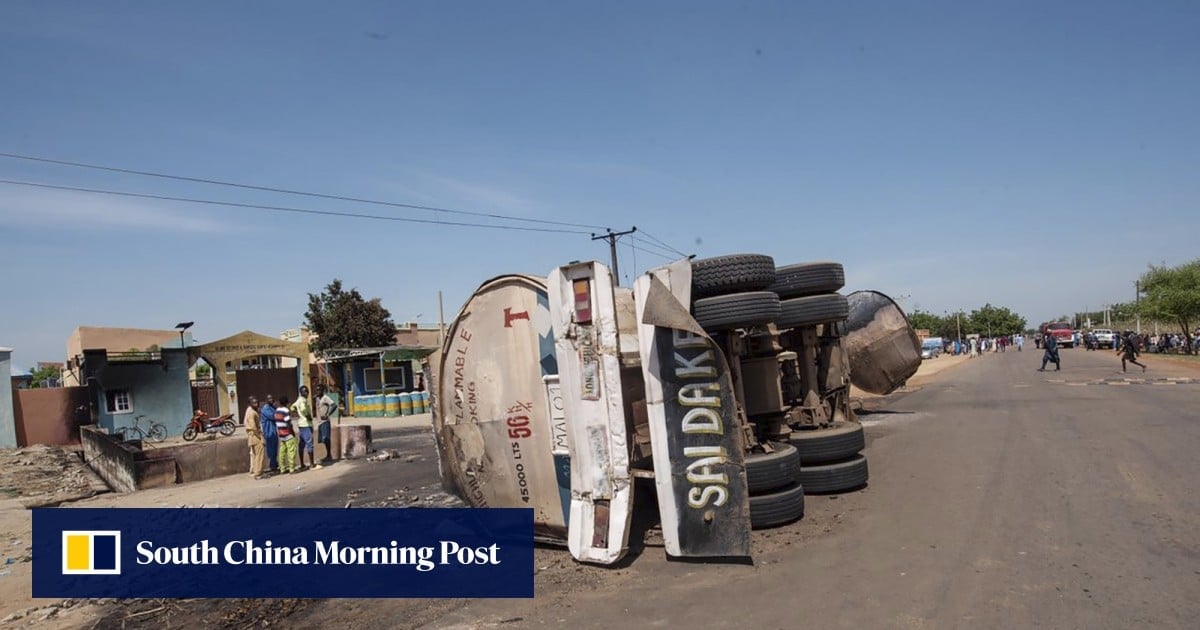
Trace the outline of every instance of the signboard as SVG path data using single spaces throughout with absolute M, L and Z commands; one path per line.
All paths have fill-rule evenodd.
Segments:
M 722 351 L 690 315 L 690 262 L 682 261 L 640 277 L 635 285 L 643 375 L 645 379 L 656 483 L 665 545 L 669 555 L 681 557 L 746 557 L 750 555 L 749 499 L 743 458 L 744 446 L 728 364 Z

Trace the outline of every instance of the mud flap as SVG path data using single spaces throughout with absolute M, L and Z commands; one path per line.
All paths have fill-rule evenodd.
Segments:
M 565 414 L 570 456 L 571 495 L 568 528 L 568 549 L 577 560 L 602 564 L 613 564 L 626 554 L 632 513 L 633 491 L 622 387 L 618 328 L 611 272 L 601 263 L 590 262 L 564 266 L 551 272 L 547 281 L 550 302 L 551 320 L 559 366 L 559 390 Z
M 748 557 L 750 553 L 750 505 L 744 463 L 744 439 L 737 421 L 735 396 L 725 355 L 690 314 L 691 264 L 685 259 L 642 275 L 635 284 L 640 350 L 646 390 L 658 501 L 666 552 L 674 557 Z

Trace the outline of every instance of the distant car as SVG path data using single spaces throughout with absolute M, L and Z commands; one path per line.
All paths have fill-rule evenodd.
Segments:
M 937 358 L 942 352 L 943 344 L 940 338 L 934 339 L 927 339 L 922 345 L 921 353 L 922 359 Z
M 1096 340 L 1101 347 L 1111 347 L 1114 339 L 1114 334 L 1112 330 L 1108 329 L 1094 329 L 1091 333 L 1095 336 Z

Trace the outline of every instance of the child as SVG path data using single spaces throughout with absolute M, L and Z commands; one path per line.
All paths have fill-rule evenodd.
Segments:
M 279 443 L 279 465 L 281 474 L 296 472 L 297 456 L 297 439 L 291 424 L 290 414 L 287 407 L 281 405 L 275 412 L 275 422 Z

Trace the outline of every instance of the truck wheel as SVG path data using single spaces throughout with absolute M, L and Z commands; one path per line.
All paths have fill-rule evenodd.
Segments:
M 835 493 L 856 489 L 865 486 L 869 476 L 866 456 L 859 455 L 841 462 L 812 466 L 802 466 L 798 479 L 812 494 Z
M 779 526 L 795 521 L 804 515 L 804 488 L 799 484 L 794 484 L 786 488 L 774 493 L 749 497 L 751 528 L 756 530 Z
M 772 292 L 759 291 L 703 298 L 694 301 L 693 314 L 697 322 L 707 330 L 725 330 L 763 325 L 777 320 L 780 315 L 780 304 L 777 295 Z
M 770 256 L 755 254 L 735 254 L 692 261 L 692 277 L 693 299 L 743 292 L 763 290 L 776 281 L 774 260 Z
M 783 299 L 837 292 L 845 285 L 843 264 L 831 262 L 810 262 L 776 268 L 776 280 L 769 290 L 776 292 Z
M 802 465 L 815 465 L 844 460 L 857 454 L 865 448 L 865 439 L 862 425 L 856 422 L 836 422 L 833 427 L 822 429 L 793 430 L 788 442 L 797 449 Z
M 785 487 L 795 483 L 796 476 L 800 468 L 801 461 L 798 451 L 794 446 L 784 443 L 771 443 L 775 450 L 770 453 L 755 453 L 746 456 L 744 460 L 749 491 L 752 495 Z
M 779 328 L 795 328 L 845 320 L 848 316 L 849 309 L 846 297 L 837 293 L 788 299 L 781 301 L 781 314 L 776 323 Z

